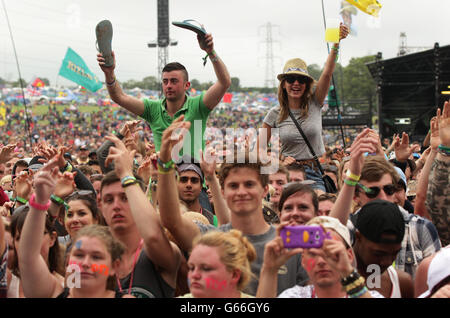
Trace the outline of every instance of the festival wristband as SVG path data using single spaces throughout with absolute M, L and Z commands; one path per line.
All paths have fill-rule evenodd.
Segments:
M 47 204 L 43 205 L 44 204 L 38 204 L 35 200 L 35 194 L 33 193 L 28 203 L 30 206 L 40 211 L 47 211 L 49 208 L 51 204 L 51 200 L 48 200 Z
M 356 175 L 354 174 L 349 170 L 347 170 L 346 175 L 346 177 L 352 180 L 353 181 L 354 181 L 358 182 L 360 179 L 360 175 Z
M 171 160 L 165 163 L 161 161 L 161 160 L 158 156 L 157 160 L 158 166 L 158 171 L 159 169 L 160 168 L 166 172 L 174 168 L 175 165 L 173 161 Z
M 27 202 L 29 201 L 21 197 L 16 196 L 16 198 L 14 200 L 20 203 L 25 205 L 25 204 L 29 203 Z
M 158 164 L 158 173 L 163 174 L 170 174 L 173 170 L 174 172 L 174 169 L 170 169 L 166 170 L 161 167 Z
M 61 198 L 53 194 L 52 194 L 50 198 L 50 200 L 54 203 L 58 205 L 63 205 L 67 211 L 69 209 L 69 205 Z
M 67 162 L 64 168 L 64 172 L 72 172 L 73 167 L 72 166 L 69 162 Z
M 359 183 L 357 181 L 353 181 L 349 179 L 344 179 L 344 183 L 350 186 L 356 187 L 355 186 Z
M 438 149 L 439 153 L 440 153 L 446 156 L 450 156 L 450 147 L 447 147 L 441 144 L 438 147 Z

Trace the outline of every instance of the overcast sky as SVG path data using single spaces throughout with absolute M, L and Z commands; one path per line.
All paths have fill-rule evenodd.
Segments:
M 157 48 L 147 48 L 147 43 L 157 39 L 157 0 L 130 0 L 126 1 L 86 0 L 77 1 L 65 0 L 3 0 L 6 6 L 18 54 L 22 77 L 29 81 L 35 76 L 47 77 L 55 85 L 74 85 L 57 75 L 66 51 L 69 46 L 81 56 L 89 67 L 100 79 L 105 80 L 96 62 L 95 27 L 100 20 L 107 19 L 113 23 L 113 46 L 117 61 L 116 73 L 119 80 L 124 81 L 131 79 L 140 80 L 148 75 L 157 76 Z M 200 21 L 214 37 L 216 50 L 225 62 L 232 77 L 240 78 L 242 86 L 264 86 L 266 78 L 267 50 L 266 43 L 268 22 L 272 24 L 274 78 L 280 73 L 286 60 L 296 57 L 302 58 L 309 64 L 316 63 L 323 67 L 327 54 L 321 0 L 169 0 L 169 22 L 193 19 Z M 438 41 L 441 46 L 450 45 L 450 0 L 378 0 L 383 4 L 378 20 L 360 11 L 352 19 L 358 35 L 349 37 L 341 43 L 341 63 L 346 66 L 351 58 L 382 52 L 384 58 L 397 57 L 400 32 L 406 32 L 408 46 L 431 47 Z M 200 50 L 193 32 L 170 25 L 170 37 L 178 42 L 177 46 L 169 48 L 169 61 L 179 61 L 187 67 L 191 79 L 195 78 L 203 82 L 216 80 L 210 62 L 203 68 L 202 59 L 204 52 Z M 9 80 L 17 79 L 18 75 L 4 10 L 0 8 L 0 77 Z M 341 0 L 323 0 L 326 18 L 339 18 Z

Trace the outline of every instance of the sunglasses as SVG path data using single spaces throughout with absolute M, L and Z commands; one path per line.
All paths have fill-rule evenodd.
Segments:
M 198 184 L 200 182 L 200 178 L 196 177 L 192 177 L 182 176 L 184 177 L 180 177 L 179 179 L 181 183 L 186 183 L 190 180 L 192 184 Z
M 290 75 L 285 77 L 286 82 L 290 83 L 288 84 L 292 84 L 296 81 L 300 82 L 298 83 L 300 84 L 304 84 L 310 81 L 309 80 L 307 77 L 303 76 L 294 76 Z
M 67 201 L 72 198 L 76 196 L 85 196 L 90 197 L 94 199 L 96 199 L 96 195 L 93 191 L 89 190 L 80 190 L 72 193 L 68 196 L 66 197 L 66 201 Z
M 383 186 L 382 188 L 378 187 L 367 187 L 363 185 L 360 183 L 356 184 L 363 189 L 367 197 L 372 198 L 376 198 L 379 194 L 381 190 L 382 189 L 385 193 L 385 194 L 390 196 L 394 194 L 396 192 L 397 188 L 395 185 L 391 184 Z

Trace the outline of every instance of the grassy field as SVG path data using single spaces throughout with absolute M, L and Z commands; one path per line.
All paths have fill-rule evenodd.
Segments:
M 79 105 L 81 106 L 76 106 L 82 114 L 87 112 L 90 113 L 99 111 L 102 107 L 103 109 L 107 108 L 111 108 L 111 106 L 105 106 L 101 107 L 99 106 Z M 28 109 L 32 109 L 34 115 L 40 115 L 44 114 L 48 112 L 49 106 L 47 105 L 36 105 L 34 106 L 28 106 L 27 105 Z M 61 113 L 64 109 L 69 107 L 71 106 L 65 105 L 56 105 L 57 110 Z M 12 112 L 17 112 L 21 110 L 25 110 L 23 106 L 13 106 L 12 108 Z

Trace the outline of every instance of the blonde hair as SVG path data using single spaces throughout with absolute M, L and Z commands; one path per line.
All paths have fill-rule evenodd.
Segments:
M 286 119 L 287 119 L 289 115 L 289 110 L 288 112 L 289 107 L 288 98 L 286 90 L 283 86 L 285 79 L 281 79 L 278 89 L 278 99 L 280 107 L 280 111 L 278 123 L 280 123 Z M 305 90 L 300 100 L 300 107 L 301 111 L 300 118 L 307 118 L 308 114 L 309 104 L 313 96 L 313 88 L 315 81 L 312 80 L 307 83 L 306 84 Z
M 114 238 L 108 226 L 95 224 L 87 226 L 80 229 L 74 237 L 73 242 L 76 242 L 79 238 L 84 237 L 98 238 L 101 242 L 105 245 L 108 252 L 111 256 L 111 263 L 121 258 L 125 251 L 125 246 L 118 240 Z M 116 281 L 115 276 L 109 275 L 107 282 L 107 289 L 114 290 L 116 286 Z
M 253 276 L 250 265 L 250 263 L 256 259 L 256 252 L 254 247 L 242 233 L 240 230 L 232 230 L 228 232 L 211 231 L 201 236 L 196 237 L 193 242 L 193 248 L 198 245 L 203 245 L 211 247 L 217 247 L 218 249 L 221 262 L 226 266 L 227 270 L 231 272 L 236 269 L 240 270 L 241 274 L 240 278 L 237 284 L 237 289 L 242 290 L 247 286 Z

